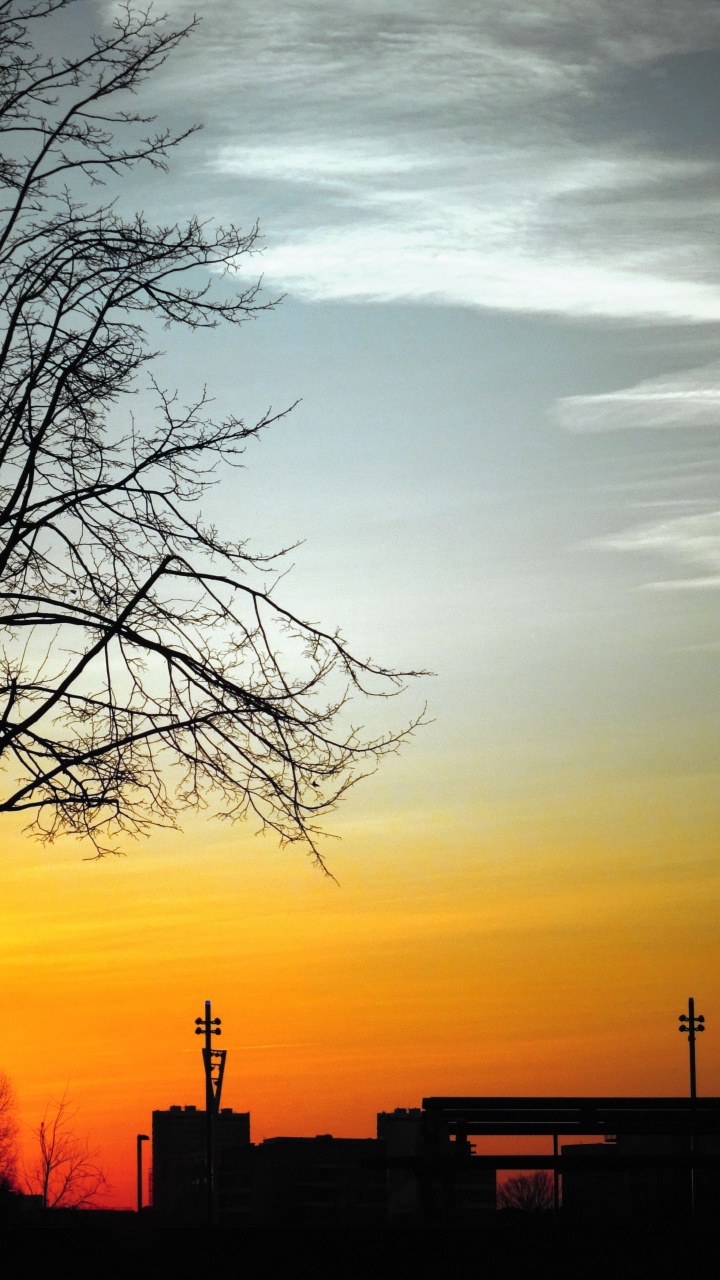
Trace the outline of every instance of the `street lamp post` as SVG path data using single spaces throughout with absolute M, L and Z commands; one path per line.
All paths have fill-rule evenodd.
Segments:
M 136 1158 L 137 1180 L 137 1211 L 139 1215 L 143 1207 L 143 1173 L 142 1144 L 149 1140 L 149 1135 L 140 1133 L 136 1138 Z
M 553 1155 L 554 1159 L 553 1174 L 553 1216 L 556 1226 L 559 1218 L 559 1207 L 560 1203 L 559 1188 L 559 1172 L 558 1167 L 559 1149 L 558 1134 L 553 1132 Z

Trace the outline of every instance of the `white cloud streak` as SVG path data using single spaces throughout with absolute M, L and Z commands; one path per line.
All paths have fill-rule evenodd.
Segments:
M 408 300 L 559 314 L 704 322 L 720 320 L 720 253 L 705 229 L 720 216 L 720 168 L 714 153 L 695 157 L 656 138 L 597 132 L 617 97 L 612 77 L 651 76 L 658 60 L 720 45 L 720 10 L 699 0 L 520 0 L 501 8 L 487 0 L 270 0 L 261 7 L 239 0 L 206 0 L 200 34 L 166 71 L 159 110 L 187 114 L 189 86 L 207 126 L 186 193 L 194 200 L 200 188 L 209 210 L 232 213 L 253 203 L 267 239 L 262 267 L 269 285 L 311 299 Z M 191 11 L 185 0 L 172 0 L 172 12 L 182 18 Z
M 560 401 L 557 408 L 557 416 L 562 426 L 574 432 L 597 432 L 628 429 L 662 429 L 691 428 L 720 429 L 720 362 L 705 367 L 684 372 L 668 378 L 646 380 L 632 387 L 597 395 L 568 397 Z
M 643 525 L 603 539 L 600 545 L 612 549 L 668 558 L 685 567 L 696 570 L 692 576 L 648 582 L 644 586 L 657 590 L 715 589 L 720 587 L 720 511 L 712 511 Z
M 244 180 L 262 178 L 287 185 L 326 188 L 325 200 L 311 209 L 311 226 L 287 225 L 283 234 L 270 227 L 262 266 L 267 277 L 306 299 L 392 300 L 400 298 L 523 311 L 602 316 L 642 316 L 653 319 L 720 320 L 720 287 L 700 279 L 678 279 L 664 274 L 659 257 L 637 240 L 577 253 L 567 232 L 567 203 L 579 190 L 585 204 L 591 194 L 602 207 L 639 181 L 671 180 L 679 185 L 702 166 L 660 159 L 640 165 L 630 157 L 604 157 L 591 162 L 536 149 L 510 154 L 457 147 L 441 156 L 428 151 L 401 152 L 351 143 L 341 151 L 326 142 L 313 148 L 304 143 L 222 150 L 212 161 L 215 171 Z M 551 231 L 564 222 L 562 238 Z

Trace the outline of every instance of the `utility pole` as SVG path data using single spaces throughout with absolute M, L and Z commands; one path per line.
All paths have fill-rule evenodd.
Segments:
M 226 1051 L 212 1048 L 212 1036 L 221 1034 L 220 1026 L 221 1018 L 211 1018 L 211 1003 L 208 999 L 205 1003 L 205 1016 L 196 1018 L 195 1035 L 204 1035 L 205 1043 L 202 1052 L 205 1078 L 206 1112 L 206 1219 L 209 1226 L 214 1220 L 214 1163 L 213 1152 L 214 1122 L 220 1103 L 226 1055 Z
M 136 1158 L 137 1180 L 137 1211 L 139 1215 L 143 1207 L 143 1172 L 142 1149 L 142 1143 L 149 1140 L 149 1135 L 145 1134 L 137 1134 L 136 1141 Z
M 692 1108 L 697 1096 L 696 1077 L 696 1034 L 705 1030 L 705 1020 L 703 1015 L 696 1015 L 694 998 L 688 998 L 688 1014 L 679 1015 L 679 1031 L 688 1035 L 689 1061 L 689 1074 L 691 1109 L 691 1126 L 694 1124 L 694 1117 L 692 1113 Z M 691 1158 L 690 1179 L 690 1203 L 691 1221 L 695 1221 L 695 1171 L 694 1167 L 695 1135 L 691 1128 L 690 1137 L 690 1154 Z
M 696 1034 L 705 1031 L 705 1020 L 703 1015 L 695 1015 L 695 1003 L 693 998 L 688 999 L 688 1013 L 679 1016 L 679 1032 L 688 1034 L 690 1082 L 690 1098 L 694 1101 L 697 1095 L 696 1084 Z

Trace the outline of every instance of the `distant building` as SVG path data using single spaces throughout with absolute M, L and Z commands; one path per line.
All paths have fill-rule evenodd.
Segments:
M 384 1222 L 386 1214 L 386 1173 L 378 1159 L 378 1144 L 375 1139 L 337 1138 L 330 1135 L 319 1135 L 315 1137 L 276 1137 L 267 1139 L 254 1149 L 254 1217 L 258 1223 L 268 1225 L 277 1222 L 289 1225 L 342 1225 Z
M 152 1112 L 152 1203 L 156 1217 L 169 1221 L 202 1222 L 205 1215 L 205 1166 L 206 1112 L 193 1106 L 172 1106 L 168 1110 Z M 250 1150 L 250 1114 L 222 1107 L 216 1118 L 214 1136 L 216 1201 L 219 1220 L 236 1220 L 248 1216 L 250 1200 L 249 1154 Z
M 422 1107 L 378 1113 L 376 1138 L 274 1137 L 254 1146 L 250 1143 L 250 1115 L 224 1108 L 216 1115 L 214 1144 L 215 1203 L 217 1222 L 236 1225 L 326 1226 L 435 1221 L 478 1226 L 495 1211 L 497 1169 L 536 1168 L 532 1154 L 476 1155 L 471 1139 L 529 1136 L 576 1140 L 562 1145 L 560 1159 L 537 1157 L 540 1167 L 555 1168 L 561 1178 L 563 1215 L 592 1222 L 614 1219 L 688 1219 L 692 1194 L 696 1219 L 708 1222 L 720 1219 L 720 1098 L 493 1097 L 425 1098 Z M 195 1107 L 176 1107 L 152 1113 L 152 1181 L 154 1213 L 161 1222 L 203 1223 L 206 1213 L 206 1114 Z
M 397 1108 L 392 1112 L 382 1112 L 377 1115 L 377 1135 L 387 1161 L 387 1211 L 389 1220 L 393 1221 L 426 1215 L 431 1204 L 439 1205 L 441 1214 L 463 1223 L 472 1224 L 496 1210 L 496 1170 L 473 1163 L 472 1145 L 465 1139 L 442 1142 L 440 1148 L 428 1148 L 422 1110 Z
M 307 1224 L 329 1225 L 385 1221 L 386 1212 L 386 1172 L 377 1158 L 378 1143 L 373 1139 L 346 1139 L 323 1135 L 312 1137 L 271 1138 L 254 1147 L 250 1142 L 250 1115 L 221 1108 L 216 1121 L 214 1141 L 214 1177 L 217 1222 L 236 1225 Z M 191 1106 L 152 1112 L 153 1163 L 152 1168 L 153 1209 L 158 1219 L 170 1222 L 202 1223 L 206 1213 L 206 1113 Z
M 720 1156 L 720 1136 L 700 1134 L 695 1139 L 695 1152 L 698 1162 L 691 1185 L 690 1168 L 670 1168 L 674 1157 L 689 1159 L 689 1137 L 680 1134 L 621 1134 L 606 1143 L 584 1143 L 563 1146 L 562 1204 L 564 1216 L 588 1219 L 659 1219 L 667 1221 L 688 1219 L 693 1199 L 695 1218 L 716 1221 L 720 1212 L 720 1170 L 702 1167 L 702 1156 Z M 642 1165 L 645 1158 L 657 1161 L 657 1167 Z M 624 1158 L 630 1167 L 615 1167 Z
M 377 1114 L 377 1137 L 388 1160 L 387 1179 L 387 1213 L 390 1221 L 407 1218 L 420 1213 L 420 1185 L 416 1169 L 398 1167 L 399 1162 L 416 1160 L 421 1150 L 422 1128 L 422 1110 L 418 1108 L 395 1108 L 394 1112 L 382 1112 Z
M 0 1227 L 13 1226 L 36 1226 L 42 1223 L 48 1212 L 44 1207 L 43 1196 L 39 1194 L 27 1194 L 19 1190 L 14 1189 L 10 1183 L 0 1179 Z

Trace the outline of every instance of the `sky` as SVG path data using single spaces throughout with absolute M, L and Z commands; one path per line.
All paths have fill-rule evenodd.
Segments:
M 251 1111 L 253 1137 L 306 1133 L 373 1134 L 375 1112 L 438 1094 L 684 1093 L 687 1049 L 675 1026 L 690 994 L 709 1022 L 697 1067 L 700 1091 L 720 1094 L 720 1001 L 711 977 L 718 969 L 720 461 L 720 288 L 718 268 L 720 10 L 699 0 L 513 0 L 500 9 L 488 0 L 304 0 L 171 2 L 178 22 L 199 8 L 201 28 L 147 87 L 144 99 L 169 124 L 205 123 L 175 156 L 169 176 L 135 174 L 121 200 L 166 223 L 192 213 L 261 228 L 261 252 L 238 266 L 241 283 L 262 273 L 267 297 L 284 301 L 240 331 L 163 335 L 162 379 L 191 392 L 205 382 L 219 405 L 250 418 L 301 401 L 213 494 L 213 517 L 264 551 L 297 542 L 282 598 L 323 624 L 338 624 L 358 653 L 432 673 L 396 702 L 368 709 L 371 726 L 399 726 L 427 701 L 429 722 L 331 817 L 325 854 L 337 882 L 323 878 L 300 851 L 201 815 L 99 863 L 70 841 L 43 848 L 5 819 L 0 944 L 5 1013 L 0 1063 L 15 1082 L 27 1144 L 47 1099 L 67 1089 L 108 1170 L 114 1204 L 131 1204 L 135 1133 L 148 1130 L 152 1108 L 202 1101 L 202 1074 L 192 1023 L 208 997 L 224 1022 L 225 1104 Z M 112 5 L 83 0 L 65 18 L 69 42 L 112 14 Z

